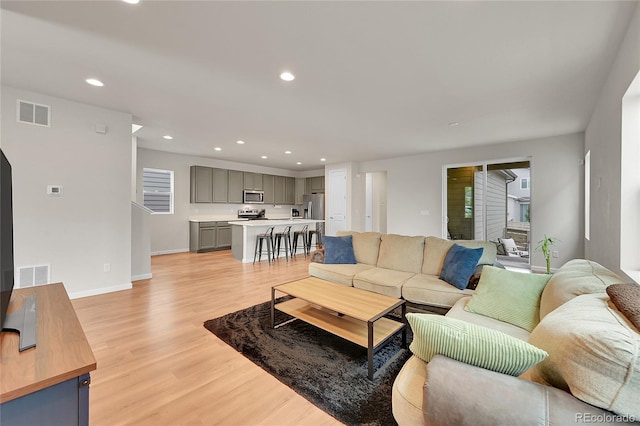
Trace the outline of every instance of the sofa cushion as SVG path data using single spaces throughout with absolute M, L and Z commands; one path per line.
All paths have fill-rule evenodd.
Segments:
M 469 296 L 473 294 L 473 290 L 466 289 L 461 290 L 441 280 L 437 276 L 422 274 L 417 274 L 408 280 L 402 287 L 402 297 L 406 300 L 415 303 L 440 307 L 449 308 L 455 304 L 457 300 L 465 296 Z
M 353 239 L 353 247 L 355 256 L 357 263 L 362 263 L 375 266 L 378 260 L 381 238 L 381 233 L 374 232 L 337 231 L 337 236 L 348 235 L 352 235 Z
M 424 254 L 422 267 L 421 271 L 423 274 L 439 276 L 441 272 L 447 253 L 454 243 L 453 241 L 431 236 L 425 238 Z
M 374 266 L 363 264 L 332 264 L 316 263 L 310 262 L 308 269 L 310 275 L 318 278 L 337 283 L 349 286 L 353 286 L 353 278 L 356 274 L 366 270 L 374 268 Z
M 584 294 L 599 293 L 605 293 L 608 285 L 625 282 L 622 278 L 595 262 L 583 259 L 575 259 L 568 262 L 555 272 L 549 281 L 542 294 L 540 302 L 540 317 L 541 319 L 554 310 L 563 304 L 577 296 Z
M 530 331 L 539 323 L 539 308 L 541 294 L 550 276 L 545 274 L 530 274 L 511 271 L 490 266 L 485 266 L 479 282 L 474 294 L 465 309 L 470 312 L 483 315 L 512 324 Z
M 414 273 L 420 273 L 423 262 L 424 244 L 425 238 L 418 236 L 413 237 L 391 234 L 383 234 L 381 238 L 380 251 L 378 259 L 377 266 L 381 268 Z
M 469 281 L 475 270 L 479 260 L 482 255 L 483 248 L 479 248 L 473 249 L 454 244 L 449 250 L 446 256 L 439 278 L 461 290 L 465 289 L 468 285 Z
M 473 313 L 464 309 L 471 299 L 471 296 L 465 296 L 458 300 L 446 314 L 446 316 L 452 318 L 483 326 L 494 329 L 527 342 L 531 333 L 523 328 L 493 318 L 478 314 Z
M 585 294 L 572 299 L 545 316 L 540 323 L 533 331 L 529 340 L 533 344 L 547 351 L 549 355 L 547 359 L 532 369 L 531 376 L 533 380 L 569 391 L 576 397 L 588 403 L 614 412 L 620 415 L 632 416 L 640 420 L 640 334 L 610 301 L 606 294 Z
M 487 241 L 477 240 L 456 240 L 455 243 L 464 247 L 471 248 L 483 248 L 482 256 L 478 261 L 478 265 L 492 265 L 496 262 L 497 256 L 497 248 L 495 243 Z
M 414 355 L 405 363 L 393 383 L 392 396 L 392 407 L 393 415 L 400 425 L 418 425 L 423 424 L 423 389 L 427 376 L 427 364 L 422 360 Z
M 421 272 L 424 274 L 439 276 L 446 256 L 450 248 L 454 243 L 469 248 L 483 248 L 483 252 L 481 257 L 478 262 L 478 265 L 493 265 L 496 261 L 497 249 L 495 243 L 477 240 L 456 240 L 454 241 L 442 239 L 437 237 L 430 236 L 425 238 L 424 257 Z
M 361 272 L 355 275 L 353 279 L 353 286 L 362 289 L 397 298 L 401 298 L 401 290 L 404 283 L 414 275 L 413 273 L 374 267 Z
M 325 253 L 324 264 L 356 264 L 356 261 L 353 246 L 353 238 L 350 234 L 345 236 L 326 236 L 322 239 L 324 240 Z
M 546 352 L 524 341 L 492 329 L 452 318 L 429 314 L 408 313 L 406 316 L 413 332 L 413 340 L 409 347 L 412 353 L 428 363 L 437 353 L 465 363 L 509 375 L 518 376 L 547 357 Z

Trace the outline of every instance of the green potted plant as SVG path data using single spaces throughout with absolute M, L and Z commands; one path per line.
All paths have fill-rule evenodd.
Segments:
M 534 250 L 542 252 L 545 258 L 546 264 L 547 274 L 551 273 L 550 269 L 551 247 L 556 243 L 560 241 L 559 239 L 552 237 L 547 237 L 545 233 L 544 239 L 538 242 L 538 247 Z

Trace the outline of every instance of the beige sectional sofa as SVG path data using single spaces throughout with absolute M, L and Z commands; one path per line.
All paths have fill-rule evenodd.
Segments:
M 612 302 L 606 291 L 607 286 L 625 282 L 622 278 L 595 262 L 579 259 L 566 263 L 549 279 L 540 297 L 539 312 L 540 321 L 531 332 L 508 323 L 463 310 L 472 297 L 461 297 L 445 316 L 488 327 L 526 341 L 548 353 L 548 357 L 519 377 L 513 377 L 453 360 L 437 354 L 428 364 L 414 355 L 407 361 L 394 382 L 392 394 L 393 414 L 400 425 L 477 425 L 481 424 L 504 425 L 557 425 L 590 423 L 613 424 L 640 421 L 640 331 Z
M 354 252 L 357 264 L 337 264 L 309 263 L 309 275 L 330 281 L 406 300 L 413 303 L 444 308 L 450 308 L 462 297 L 473 294 L 473 290 L 467 289 L 461 290 L 439 278 L 443 263 L 449 249 L 454 243 L 470 248 L 483 248 L 483 254 L 478 263 L 480 267 L 496 263 L 496 245 L 490 242 L 461 240 L 451 241 L 435 237 L 411 236 L 366 232 L 342 231 L 337 235 L 352 235 Z

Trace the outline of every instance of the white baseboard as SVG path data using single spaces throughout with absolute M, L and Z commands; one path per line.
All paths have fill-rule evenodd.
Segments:
M 132 283 L 125 283 L 117 286 L 105 287 L 83 291 L 71 293 L 69 293 L 69 298 L 72 299 L 87 297 L 97 295 L 109 293 L 119 291 L 132 289 Z
M 131 279 L 132 282 L 135 281 L 147 279 L 151 279 L 152 278 L 152 274 L 150 273 L 146 273 L 148 274 L 141 274 L 132 276 Z
M 181 249 L 165 250 L 161 251 L 151 252 L 151 256 L 160 255 L 171 254 L 187 252 L 190 250 L 187 248 L 183 248 L 185 249 Z

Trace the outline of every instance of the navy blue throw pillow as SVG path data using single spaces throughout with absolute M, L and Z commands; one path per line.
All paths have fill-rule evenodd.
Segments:
M 483 248 L 471 249 L 455 244 L 449 250 L 447 254 L 441 271 L 440 278 L 450 284 L 462 290 L 468 286 L 469 280 L 473 274 L 479 260 L 483 253 Z
M 337 237 L 327 236 L 323 236 L 325 252 L 325 264 L 356 264 L 356 261 L 353 248 L 352 236 L 350 235 Z

